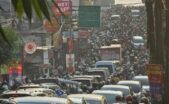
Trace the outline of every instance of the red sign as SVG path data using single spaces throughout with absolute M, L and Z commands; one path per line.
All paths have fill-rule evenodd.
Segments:
M 74 48 L 74 42 L 72 38 L 68 38 L 67 42 L 68 50 L 69 53 L 72 53 Z
M 147 67 L 147 74 L 149 78 L 149 82 L 152 83 L 162 83 L 162 79 L 163 75 L 162 66 L 157 64 L 148 64 Z
M 15 73 L 20 74 L 21 76 L 22 72 L 22 65 L 18 65 L 17 67 L 12 67 L 10 68 L 8 73 L 10 74 Z
M 164 73 L 162 69 L 162 65 L 158 64 L 148 64 L 147 67 L 147 74 L 149 79 L 150 85 L 150 90 L 152 99 L 159 101 L 161 101 L 162 93 L 161 95 L 162 89 L 163 79 L 163 75 Z
M 70 14 L 72 10 L 72 1 L 70 0 L 56 0 L 55 2 L 63 13 L 65 14 L 63 15 L 67 15 L 66 16 Z M 57 16 L 61 16 L 62 15 L 59 10 L 54 3 L 52 6 L 52 10 L 56 17 Z
M 31 54 L 33 54 L 36 50 L 37 47 L 35 43 L 33 42 L 30 42 L 26 43 L 24 48 L 26 53 Z

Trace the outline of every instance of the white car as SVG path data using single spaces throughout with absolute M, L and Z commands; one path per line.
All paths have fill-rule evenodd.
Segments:
M 106 90 L 115 91 L 119 91 L 123 92 L 124 96 L 127 96 L 132 94 L 132 93 L 129 86 L 119 85 L 105 85 L 103 86 L 102 86 L 101 90 Z
M 122 80 L 118 82 L 117 85 L 120 85 L 129 86 L 134 93 L 138 95 L 141 91 L 142 89 L 141 83 L 138 81 L 126 80 Z
M 74 104 L 85 104 L 85 100 L 84 99 L 74 98 L 69 98 L 73 103 Z
M 105 90 L 95 90 L 91 93 L 94 94 L 101 95 L 105 96 L 107 100 L 107 104 L 112 104 L 116 102 L 115 98 L 117 97 L 115 96 L 119 96 L 123 97 L 123 93 L 121 91 L 117 91 Z
M 72 98 L 84 99 L 87 104 L 107 104 L 107 102 L 105 97 L 101 95 L 89 94 L 72 94 L 67 97 L 71 99 Z
M 71 100 L 64 98 L 50 97 L 21 97 L 17 98 L 14 98 L 10 99 L 10 102 L 14 102 L 14 104 L 73 104 Z
M 132 42 L 134 47 L 137 48 L 141 47 L 139 46 L 144 46 L 144 40 L 142 36 L 133 36 Z
M 137 75 L 139 76 L 135 76 L 133 79 L 133 80 L 138 81 L 140 82 L 142 86 L 149 86 L 149 83 L 148 76 L 144 75 L 145 76 L 141 75 Z

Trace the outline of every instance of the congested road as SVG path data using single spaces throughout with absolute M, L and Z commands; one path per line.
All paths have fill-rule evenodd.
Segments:
M 18 82 L 16 79 L 13 86 L 8 86 L 7 82 L 2 82 L 0 88 L 0 104 L 116 104 L 137 104 L 141 103 L 146 104 L 151 104 L 151 96 L 149 82 L 148 77 L 146 74 L 146 65 L 149 59 L 149 54 L 146 48 L 146 21 L 146 14 L 144 6 L 133 7 L 123 6 L 118 5 L 113 7 L 109 9 L 103 10 L 102 17 L 102 28 L 98 29 L 91 29 L 91 35 L 88 39 L 88 43 L 85 43 L 90 47 L 87 49 L 87 53 L 79 53 L 78 61 L 75 66 L 77 70 L 73 73 L 69 74 L 65 76 L 63 70 L 59 70 L 58 76 L 48 76 L 40 75 L 41 77 L 37 79 L 31 79 L 27 78 L 23 79 L 23 82 Z M 102 46 L 112 46 L 114 45 L 120 45 L 120 51 L 112 51 L 112 53 L 108 53 L 104 54 L 104 52 L 108 52 L 107 50 L 102 52 L 100 51 Z M 114 62 L 111 60 L 103 60 L 110 57 L 111 57 L 111 54 L 114 58 L 117 55 L 118 62 Z M 137 12 L 132 11 L 136 10 Z M 110 54 L 110 56 L 106 55 Z M 104 57 L 101 55 L 105 55 Z

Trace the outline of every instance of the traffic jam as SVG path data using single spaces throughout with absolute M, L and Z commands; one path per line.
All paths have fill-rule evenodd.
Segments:
M 34 77 L 25 76 L 22 78 L 17 78 L 13 79 L 9 75 L 10 81 L 3 80 L 0 84 L 0 104 L 152 104 L 151 102 L 154 100 L 161 100 L 162 75 L 161 66 L 149 64 L 149 59 L 150 57 L 149 52 L 146 46 L 147 39 L 146 35 L 146 22 L 142 22 L 146 20 L 146 13 L 145 6 L 129 6 L 115 5 L 113 6 L 102 10 L 101 17 L 102 24 L 101 28 L 97 28 L 79 29 L 79 37 L 82 36 L 82 38 L 79 38 L 78 49 L 80 50 L 74 50 L 78 53 L 73 66 L 71 61 L 67 63 L 65 62 L 63 66 L 59 64 L 57 68 L 57 75 L 53 72 L 44 71 L 40 74 L 32 71 L 29 74 Z M 71 69 L 66 69 L 68 65 L 74 67 Z M 27 53 L 30 57 L 35 51 L 34 49 L 32 53 Z M 63 51 L 59 53 L 58 57 L 62 58 L 61 54 Z M 90 34 L 87 37 L 86 34 Z

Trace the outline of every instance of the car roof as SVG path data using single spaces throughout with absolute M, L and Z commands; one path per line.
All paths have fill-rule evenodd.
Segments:
M 112 95 L 116 94 L 117 95 L 121 95 L 122 97 L 123 93 L 124 92 L 118 91 L 106 90 L 95 90 L 91 93 L 96 94 L 114 94 Z
M 136 76 L 132 79 L 142 79 L 146 78 L 147 80 L 148 76 Z
M 143 37 L 141 36 L 133 36 L 134 39 L 143 39 Z
M 113 61 L 97 61 L 96 64 L 106 64 L 104 65 L 110 64 L 114 64 Z
M 17 102 L 45 102 L 43 103 L 48 102 L 46 103 L 53 102 L 64 103 L 68 101 L 66 98 L 50 97 L 20 97 L 18 98 L 14 98 L 13 100 Z
M 75 102 L 81 104 L 82 103 L 82 99 L 76 98 L 67 98 L 69 99 L 73 102 Z
M 91 94 L 72 94 L 67 97 L 69 98 L 85 98 L 86 100 L 89 99 L 96 100 L 100 100 L 105 97 L 101 95 Z
M 139 81 L 127 80 L 122 80 L 117 83 L 118 84 L 140 84 L 140 82 Z
M 94 68 L 90 68 L 87 70 L 110 70 L 106 67 L 96 67 Z
M 42 93 L 44 91 L 48 91 L 46 90 L 50 91 L 54 91 L 53 90 L 45 88 L 31 88 L 27 89 L 21 89 L 14 91 L 9 91 L 1 95 L 14 94 L 29 94 L 30 95 L 34 93 Z
M 32 91 L 36 92 L 41 91 L 51 90 L 52 91 L 51 89 L 45 88 L 31 88 L 27 89 L 20 89 L 16 91 Z
M 94 78 L 94 76 L 92 75 L 75 75 L 72 77 L 77 78 Z
M 25 84 L 18 87 L 21 88 L 33 88 L 31 87 L 38 88 L 42 87 L 38 84 Z
M 129 89 L 129 86 L 119 85 L 105 85 L 101 88 L 118 88 Z
M 88 70 L 88 72 L 106 72 L 106 70 L 102 69 L 98 70 Z
M 142 86 L 142 89 L 146 90 L 150 90 L 150 86 Z
M 59 82 L 68 83 L 79 84 L 79 82 L 70 80 L 65 79 L 61 78 L 58 78 Z
M 91 78 L 74 78 L 71 80 L 94 80 Z
M 16 94 L 26 94 L 31 95 L 31 93 L 27 91 L 8 91 L 2 94 L 1 95 L 1 96 L 5 95 Z
M 94 78 L 92 79 L 97 78 L 101 78 L 103 76 L 99 75 L 76 75 L 74 76 L 75 80 L 77 78 Z

